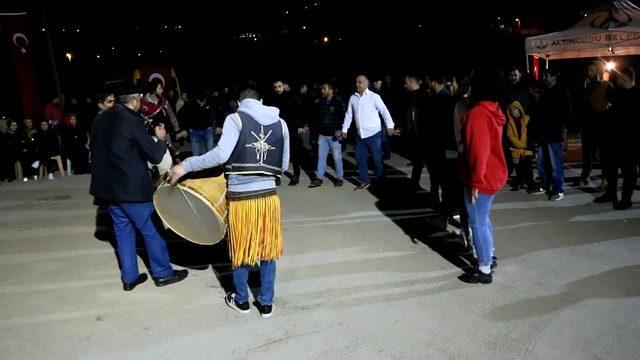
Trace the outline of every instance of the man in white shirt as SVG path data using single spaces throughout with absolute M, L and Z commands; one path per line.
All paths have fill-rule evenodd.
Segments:
M 376 174 L 379 178 L 383 176 L 382 150 L 382 129 L 380 119 L 380 115 L 382 116 L 389 135 L 397 134 L 394 130 L 394 123 L 387 108 L 379 95 L 369 90 L 369 81 L 367 77 L 363 75 L 359 75 L 356 79 L 356 93 L 350 98 L 341 133 L 337 133 L 336 136 L 347 137 L 347 132 L 353 120 L 355 120 L 357 131 L 356 154 L 356 159 L 361 183 L 353 190 L 362 190 L 366 189 L 370 186 L 371 182 L 368 170 L 367 158 L 369 152 L 373 155 L 376 170 Z

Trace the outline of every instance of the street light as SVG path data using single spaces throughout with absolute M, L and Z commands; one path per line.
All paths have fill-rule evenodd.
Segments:
M 328 44 L 329 40 L 329 37 L 328 36 L 324 36 L 323 39 L 324 44 Z
M 611 71 L 615 69 L 616 67 L 616 66 L 615 62 L 611 61 L 610 61 L 606 63 L 606 69 L 607 71 Z
M 71 62 L 74 56 L 71 52 L 67 52 L 66 51 L 65 56 L 69 62 Z

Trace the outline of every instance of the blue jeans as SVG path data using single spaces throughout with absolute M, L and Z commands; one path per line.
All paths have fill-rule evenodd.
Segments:
M 329 151 L 331 150 L 335 166 L 336 174 L 339 180 L 343 180 L 344 176 L 342 158 L 342 145 L 340 141 L 334 140 L 334 136 L 319 135 L 318 144 L 318 162 L 316 175 L 318 179 L 322 179 L 324 176 L 327 164 L 327 159 Z
M 357 162 L 360 179 L 363 183 L 371 183 L 371 181 L 368 170 L 368 153 L 371 152 L 376 169 L 376 174 L 379 178 L 383 175 L 382 150 L 382 131 L 362 140 L 358 134 L 356 144 L 356 162 Z
M 549 143 L 536 147 L 538 159 L 537 167 L 541 183 L 543 184 L 543 187 L 555 194 L 563 193 L 564 172 L 563 155 L 563 143 Z
M 191 147 L 193 156 L 198 156 L 201 154 L 200 147 L 201 142 L 205 144 L 207 152 L 213 149 L 215 145 L 215 133 L 214 128 L 210 127 L 204 130 L 196 130 L 190 129 L 189 132 Z
M 479 266 L 490 266 L 492 263 L 492 258 L 494 249 L 493 234 L 493 229 L 489 218 L 490 210 L 494 195 L 489 195 L 480 193 L 475 203 L 471 203 L 471 193 L 470 189 L 466 188 L 464 193 L 465 203 L 469 219 L 469 223 L 472 233 L 473 241 L 478 261 Z
M 260 293 L 256 300 L 262 305 L 269 305 L 273 304 L 274 292 L 274 287 L 276 272 L 276 262 L 275 261 L 261 261 L 260 266 L 261 288 Z M 235 299 L 238 303 L 243 303 L 249 301 L 248 284 L 248 277 L 251 266 L 247 265 L 243 265 L 233 271 L 233 278 L 236 296 Z
M 118 257 L 120 261 L 121 269 L 121 278 L 124 283 L 132 283 L 138 278 L 139 274 L 137 261 L 136 240 L 135 227 L 143 235 L 151 267 L 152 276 L 156 278 L 163 278 L 171 275 L 173 270 L 169 261 L 169 256 L 165 240 L 160 235 L 157 231 L 151 219 L 151 215 L 155 210 L 152 202 L 147 202 L 143 203 L 122 203 L 108 206 L 109 212 L 113 220 L 115 234 L 118 247 Z

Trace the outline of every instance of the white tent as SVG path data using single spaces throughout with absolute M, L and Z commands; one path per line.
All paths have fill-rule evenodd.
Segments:
M 628 0 L 614 0 L 609 3 L 596 9 L 570 29 L 563 31 L 528 38 L 524 41 L 527 57 L 531 55 L 549 60 L 556 59 L 632 55 L 640 54 L 640 9 Z

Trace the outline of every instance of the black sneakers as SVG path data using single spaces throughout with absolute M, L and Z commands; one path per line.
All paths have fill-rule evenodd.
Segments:
M 273 305 L 265 305 L 257 304 L 258 309 L 260 313 L 261 317 L 266 318 L 271 317 L 273 312 Z
M 237 303 L 235 299 L 236 294 L 234 293 L 230 293 L 225 296 L 225 302 L 228 306 L 237 311 L 241 313 L 245 314 L 250 312 L 250 306 L 248 301 L 243 303 Z
M 627 199 L 623 199 L 618 202 L 615 202 L 613 206 L 614 209 L 617 210 L 625 210 L 631 208 L 633 205 L 631 200 Z
M 608 203 L 606 202 L 616 203 L 617 201 L 617 196 L 605 193 L 605 194 L 602 195 L 594 199 L 594 203 Z
M 136 286 L 145 282 L 148 278 L 147 274 L 143 273 L 144 274 L 139 274 L 138 278 L 132 283 L 123 283 L 123 290 L 125 291 L 129 291 L 133 290 Z
M 158 287 L 164 286 L 182 281 L 186 278 L 188 274 L 188 270 L 184 269 L 185 270 L 174 270 L 172 275 L 162 278 L 153 278 L 155 285 Z
M 492 283 L 492 274 L 485 274 L 478 270 L 474 270 L 470 272 L 466 272 L 458 277 L 458 279 L 466 283 L 475 284 L 488 284 Z

